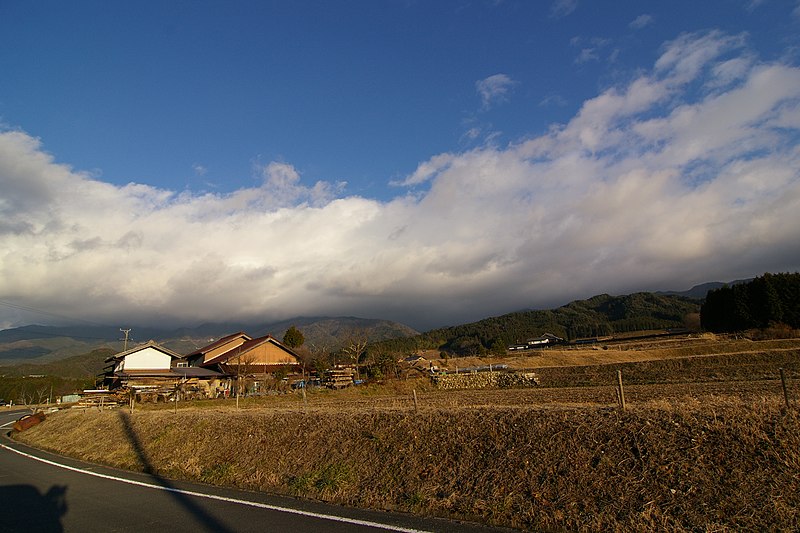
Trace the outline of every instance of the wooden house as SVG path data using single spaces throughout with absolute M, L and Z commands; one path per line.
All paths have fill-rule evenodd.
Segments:
M 229 342 L 225 351 L 219 352 L 213 351 L 211 356 L 204 356 L 204 361 L 200 366 L 207 368 L 217 369 L 223 373 L 232 374 L 243 372 L 250 374 L 269 374 L 286 367 L 294 368 L 299 366 L 299 356 L 292 350 L 270 335 L 253 339 L 249 338 L 240 344 Z
M 206 346 L 202 347 L 187 355 L 186 359 L 190 367 L 202 367 L 208 365 L 210 361 L 217 360 L 223 355 L 242 346 L 244 343 L 252 340 L 252 338 L 243 332 L 239 332 L 219 339 Z
M 241 384 L 242 390 L 257 393 L 263 390 L 266 384 L 276 372 L 286 370 L 293 372 L 299 371 L 300 363 L 298 354 L 270 335 L 253 339 L 244 333 L 240 332 L 222 338 L 188 355 L 187 360 L 190 366 L 212 370 L 217 372 L 223 377 L 212 385 L 216 390 L 216 394 L 225 396 L 233 394 L 240 379 L 245 381 Z
M 152 341 L 135 347 L 106 359 L 107 366 L 105 371 L 104 384 L 110 389 L 128 388 L 138 395 L 148 395 L 157 398 L 165 398 L 180 389 L 190 389 L 198 396 L 209 396 L 209 381 L 220 376 L 214 369 L 198 368 L 190 368 L 186 358 Z

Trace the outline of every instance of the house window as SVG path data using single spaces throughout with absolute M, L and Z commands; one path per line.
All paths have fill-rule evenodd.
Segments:
M 178 362 L 176 365 L 176 367 L 181 368 L 185 368 L 189 366 L 188 362 Z

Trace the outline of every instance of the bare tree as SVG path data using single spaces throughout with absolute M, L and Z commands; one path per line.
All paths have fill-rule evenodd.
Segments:
M 342 353 L 355 365 L 356 373 L 357 376 L 360 380 L 359 365 L 362 357 L 365 353 L 369 341 L 367 331 L 362 328 L 354 328 L 348 333 Z
M 236 356 L 228 360 L 225 365 L 228 369 L 234 371 L 236 390 L 236 407 L 238 408 L 244 381 L 255 373 L 258 366 L 256 363 L 256 354 L 252 353 L 241 354 L 241 349 L 238 349 Z
M 370 349 L 365 356 L 365 360 L 366 372 L 372 377 L 379 379 L 383 379 L 388 377 L 397 378 L 399 374 L 399 369 L 396 354 L 385 349 L 380 349 L 374 350 Z
M 41 405 L 48 396 L 49 387 L 45 386 L 38 389 L 29 391 L 23 387 L 20 392 L 19 401 L 28 409 L 30 409 L 32 414 L 34 414 L 40 409 Z
M 310 345 L 311 358 L 310 365 L 313 369 L 317 371 L 319 377 L 321 378 L 324 372 L 330 366 L 330 344 L 323 340 L 322 342 L 312 343 Z
M 313 353 L 309 346 L 301 346 L 294 349 L 294 351 L 297 356 L 297 361 L 300 367 L 303 379 L 305 379 L 307 373 L 309 369 L 313 363 Z

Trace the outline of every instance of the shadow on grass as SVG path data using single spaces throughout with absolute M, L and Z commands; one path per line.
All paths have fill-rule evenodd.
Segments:
M 127 437 L 133 448 L 145 473 L 151 476 L 160 486 L 164 487 L 169 495 L 181 506 L 194 517 L 200 526 L 211 532 L 228 533 L 232 531 L 195 501 L 195 499 L 182 493 L 167 479 L 159 475 L 155 470 L 131 423 L 130 416 L 120 409 L 119 414 Z

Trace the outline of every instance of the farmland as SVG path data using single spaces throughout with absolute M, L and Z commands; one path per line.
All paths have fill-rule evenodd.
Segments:
M 59 413 L 17 437 L 32 444 L 88 460 L 136 470 L 152 470 L 164 476 L 301 496 L 352 505 L 458 518 L 528 530 L 695 529 L 797 529 L 800 500 L 800 416 L 795 402 L 787 411 L 778 369 L 783 367 L 791 400 L 800 399 L 800 340 L 752 340 L 695 336 L 673 340 L 639 341 L 486 360 L 460 358 L 434 362 L 451 368 L 489 362 L 536 370 L 543 385 L 537 388 L 442 391 L 420 378 L 336 391 L 309 391 L 304 400 L 298 392 L 243 399 L 238 410 L 231 399 L 122 410 L 72 410 Z M 617 407 L 614 385 L 618 370 L 623 374 L 628 405 L 624 412 Z M 105 439 L 86 438 L 100 432 Z

